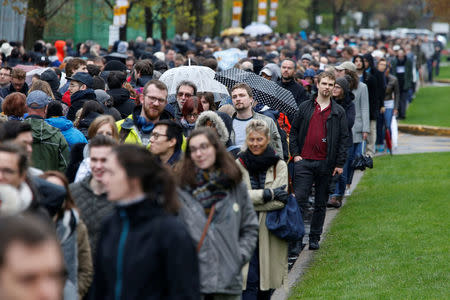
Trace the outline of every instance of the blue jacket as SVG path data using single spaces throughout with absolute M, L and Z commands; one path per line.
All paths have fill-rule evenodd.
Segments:
M 59 117 L 49 118 L 45 120 L 48 124 L 59 129 L 63 135 L 67 142 L 69 146 L 69 150 L 74 144 L 81 143 L 88 143 L 87 139 L 85 137 L 82 132 L 77 129 L 73 127 L 73 123 L 65 117 L 63 116 Z

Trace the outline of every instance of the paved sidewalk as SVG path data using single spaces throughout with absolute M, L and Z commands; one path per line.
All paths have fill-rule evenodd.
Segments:
M 450 137 L 428 136 L 417 136 L 400 132 L 399 134 L 397 147 L 393 151 L 394 155 L 433 152 L 443 152 L 450 151 Z M 301 280 L 301 276 L 307 271 L 314 255 L 317 251 L 309 251 L 307 244 L 304 249 L 300 254 L 297 260 L 288 275 L 288 283 L 287 283 L 289 290 L 285 290 L 284 288 L 277 289 L 270 299 L 273 300 L 284 300 L 288 298 L 290 289 L 295 286 L 297 282 Z M 321 242 L 325 239 L 330 227 L 331 222 L 335 218 L 339 211 L 339 209 L 327 208 L 327 210 Z M 356 171 L 355 172 L 351 188 L 352 193 L 364 174 L 364 172 Z M 346 199 L 343 200 L 343 206 L 346 202 Z

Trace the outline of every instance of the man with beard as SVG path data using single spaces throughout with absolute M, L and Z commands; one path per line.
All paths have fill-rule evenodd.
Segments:
M 169 112 L 165 110 L 167 103 L 168 90 L 166 85 L 162 82 L 158 80 L 150 80 L 144 87 L 143 92 L 140 96 L 140 101 L 141 105 L 136 107 L 131 115 L 129 115 L 126 119 L 118 121 L 116 124 L 118 129 L 121 142 L 136 144 L 140 144 L 148 148 L 149 145 L 151 133 L 156 122 L 163 119 L 172 119 L 173 117 Z
M 307 94 L 304 88 L 294 80 L 294 76 L 296 67 L 296 63 L 291 59 L 284 59 L 281 65 L 281 69 L 282 77 L 278 84 L 282 87 L 290 91 L 294 97 L 297 104 L 298 105 L 307 100 L 308 98 Z
M 233 105 L 236 111 L 232 118 L 233 131 L 230 138 L 235 146 L 241 147 L 245 144 L 246 136 L 246 128 L 249 122 L 253 119 L 258 119 L 266 122 L 270 130 L 270 145 L 275 150 L 276 154 L 283 158 L 283 149 L 280 135 L 273 119 L 260 113 L 256 113 L 253 109 L 254 100 L 251 87 L 245 83 L 238 83 L 232 87 L 231 94 Z
M 292 125 L 290 135 L 290 152 L 294 160 L 295 166 L 294 189 L 296 197 L 300 204 L 302 215 L 305 216 L 309 205 L 308 200 L 313 182 L 315 185 L 315 199 L 309 238 L 309 250 L 318 250 L 326 212 L 326 205 L 328 198 L 329 185 L 331 177 L 342 174 L 347 155 L 347 151 L 349 144 L 349 135 L 345 110 L 331 98 L 336 79 L 334 73 L 326 71 L 318 75 L 318 94 L 313 95 L 310 100 L 301 104 Z

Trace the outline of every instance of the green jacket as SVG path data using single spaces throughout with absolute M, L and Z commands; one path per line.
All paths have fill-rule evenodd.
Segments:
M 32 165 L 35 167 L 44 171 L 53 170 L 60 171 L 64 173 L 69 162 L 70 154 L 68 145 L 60 130 L 46 123 L 44 119 L 38 116 L 32 115 L 26 118 L 24 122 L 29 123 L 32 128 L 33 143 L 32 148 L 33 149 L 32 156 Z

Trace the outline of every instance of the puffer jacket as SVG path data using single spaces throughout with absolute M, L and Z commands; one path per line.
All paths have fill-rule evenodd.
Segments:
M 258 221 L 247 191 L 246 185 L 243 182 L 229 191 L 226 197 L 216 204 L 216 211 L 198 256 L 200 267 L 200 290 L 202 294 L 229 294 L 240 295 L 242 291 L 242 268 L 250 259 L 256 246 L 258 231 Z M 179 216 L 185 224 L 194 242 L 198 244 L 208 217 L 205 213 L 201 204 L 186 190 L 179 189 L 178 194 L 181 207 Z
M 73 123 L 65 117 L 63 116 L 62 116 L 60 117 L 49 118 L 45 120 L 45 121 L 52 126 L 58 128 L 64 136 L 69 146 L 69 149 L 71 149 L 72 145 L 79 143 L 87 143 L 87 140 L 81 131 L 73 127 Z
M 92 257 L 95 255 L 97 242 L 101 228 L 102 222 L 113 213 L 114 204 L 107 200 L 106 194 L 99 195 L 95 195 L 90 186 L 90 181 L 93 176 L 87 176 L 80 182 L 71 184 L 69 188 L 75 203 L 79 210 L 80 216 L 87 228 L 90 245 L 91 249 Z
M 32 158 L 33 166 L 44 171 L 53 170 L 57 170 L 64 173 L 69 163 L 70 155 L 69 147 L 65 139 L 60 130 L 46 123 L 42 117 L 35 115 L 28 115 L 24 122 L 28 123 L 32 126 L 33 146 Z

